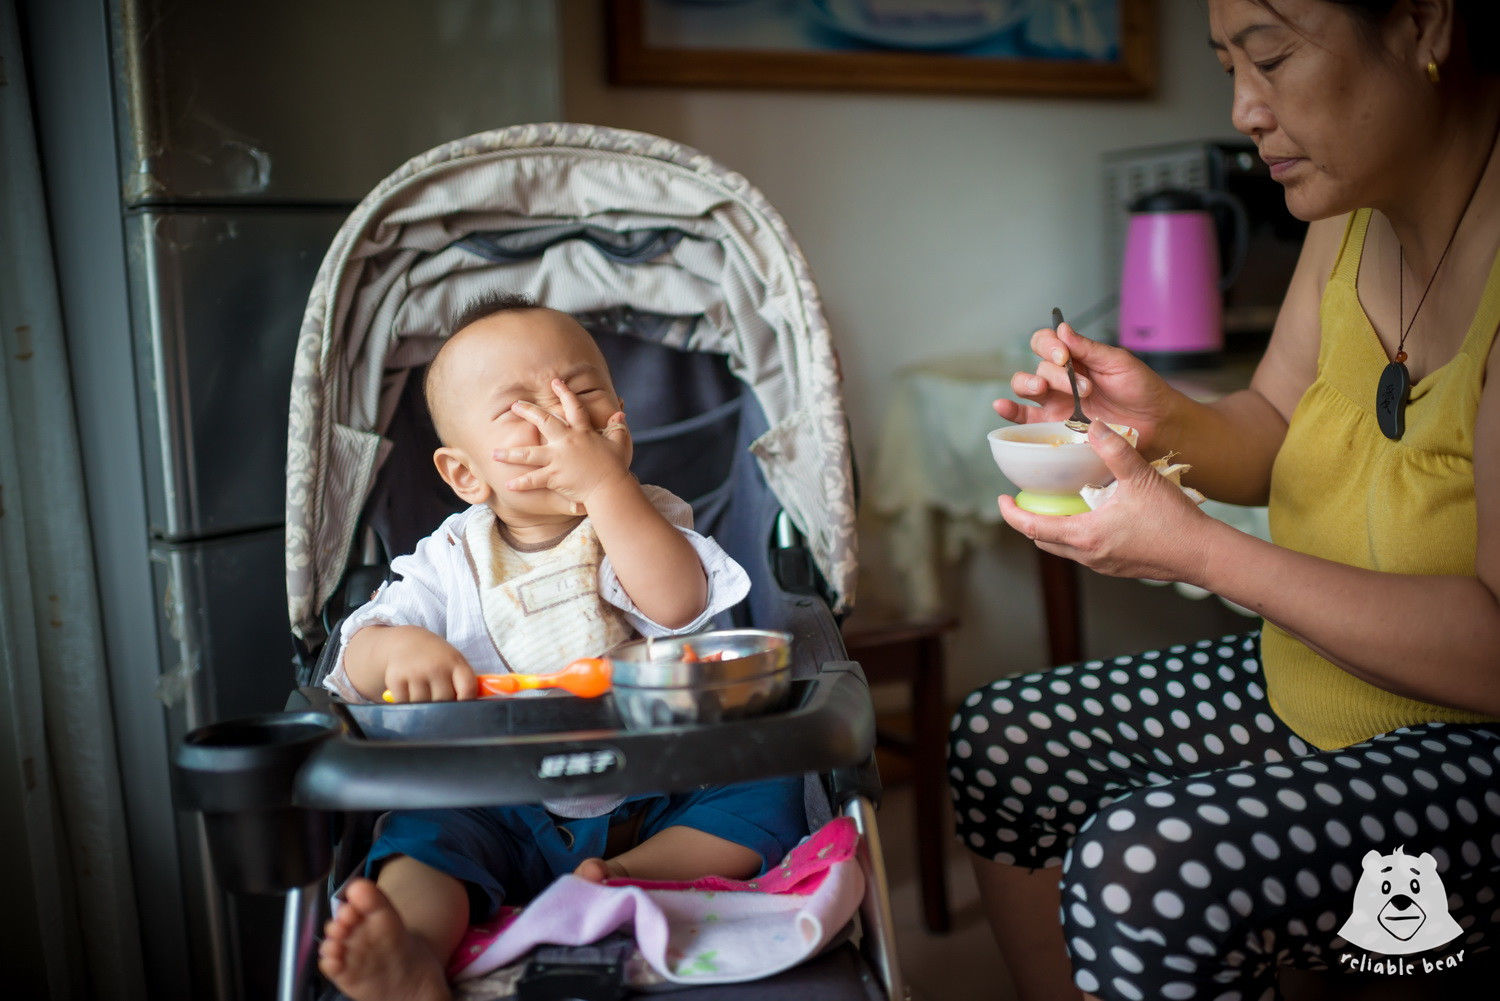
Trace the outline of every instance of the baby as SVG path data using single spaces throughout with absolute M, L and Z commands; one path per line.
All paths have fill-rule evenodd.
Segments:
M 433 455 L 439 474 L 468 507 L 391 565 L 402 578 L 386 585 L 342 625 L 343 652 L 325 685 L 349 701 L 443 701 L 476 697 L 476 672 L 552 673 L 581 656 L 596 655 L 630 636 L 695 632 L 746 595 L 749 577 L 714 541 L 692 532 L 690 507 L 667 491 L 639 484 L 629 471 L 632 443 L 604 358 L 591 337 L 569 316 L 509 294 L 480 300 L 464 312 L 427 370 L 425 395 L 441 445 Z M 468 925 L 489 919 L 503 902 L 523 902 L 568 871 L 593 882 L 609 878 L 689 880 L 712 874 L 747 879 L 774 865 L 806 832 L 799 777 L 699 789 L 688 794 L 575 798 L 531 806 L 393 812 L 372 846 L 365 877 L 352 880 L 320 947 L 319 969 L 351 999 L 449 998 L 444 967 Z

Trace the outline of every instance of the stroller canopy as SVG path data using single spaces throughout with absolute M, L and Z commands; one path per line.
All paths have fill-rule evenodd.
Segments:
M 752 391 L 770 427 L 750 445 L 765 480 L 803 536 L 840 612 L 852 603 L 856 563 L 852 459 L 834 349 L 808 265 L 777 211 L 744 178 L 689 147 L 641 133 L 575 124 L 538 124 L 481 133 L 443 145 L 409 161 L 374 189 L 342 225 L 321 265 L 302 324 L 291 389 L 287 470 L 286 565 L 290 623 L 295 634 L 311 643 L 322 639 L 320 612 L 345 572 L 363 506 L 390 446 L 384 437 L 410 372 L 431 361 L 457 308 L 483 292 L 524 292 L 545 305 L 577 315 L 610 314 L 616 328 L 679 349 L 717 353 Z

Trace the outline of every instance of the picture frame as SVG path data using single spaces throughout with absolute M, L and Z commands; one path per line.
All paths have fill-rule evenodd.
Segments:
M 1139 97 L 1153 92 L 1156 82 L 1156 0 L 607 0 L 609 82 L 624 85 L 985 94 L 1033 96 Z

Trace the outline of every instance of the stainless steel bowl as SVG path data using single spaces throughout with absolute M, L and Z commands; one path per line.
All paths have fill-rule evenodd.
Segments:
M 705 632 L 687 636 L 632 640 L 610 650 L 603 656 L 611 662 L 614 703 L 625 727 L 635 730 L 690 723 L 705 724 L 750 716 L 780 708 L 789 692 L 791 677 L 791 634 L 768 630 L 740 629 Z M 684 660 L 688 645 L 699 658 L 722 654 L 723 660 Z

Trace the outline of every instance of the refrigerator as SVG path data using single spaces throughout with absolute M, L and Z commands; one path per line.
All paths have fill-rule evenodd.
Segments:
M 18 0 L 30 71 L 84 463 L 145 975 L 144 997 L 243 1000 L 274 997 L 281 901 L 224 894 L 209 875 L 196 816 L 174 810 L 168 756 L 187 730 L 214 719 L 278 710 L 293 684 L 283 565 L 284 468 L 289 385 L 302 310 L 323 253 L 346 214 L 365 193 L 410 156 L 473 131 L 560 117 L 558 13 L 549 0 Z

